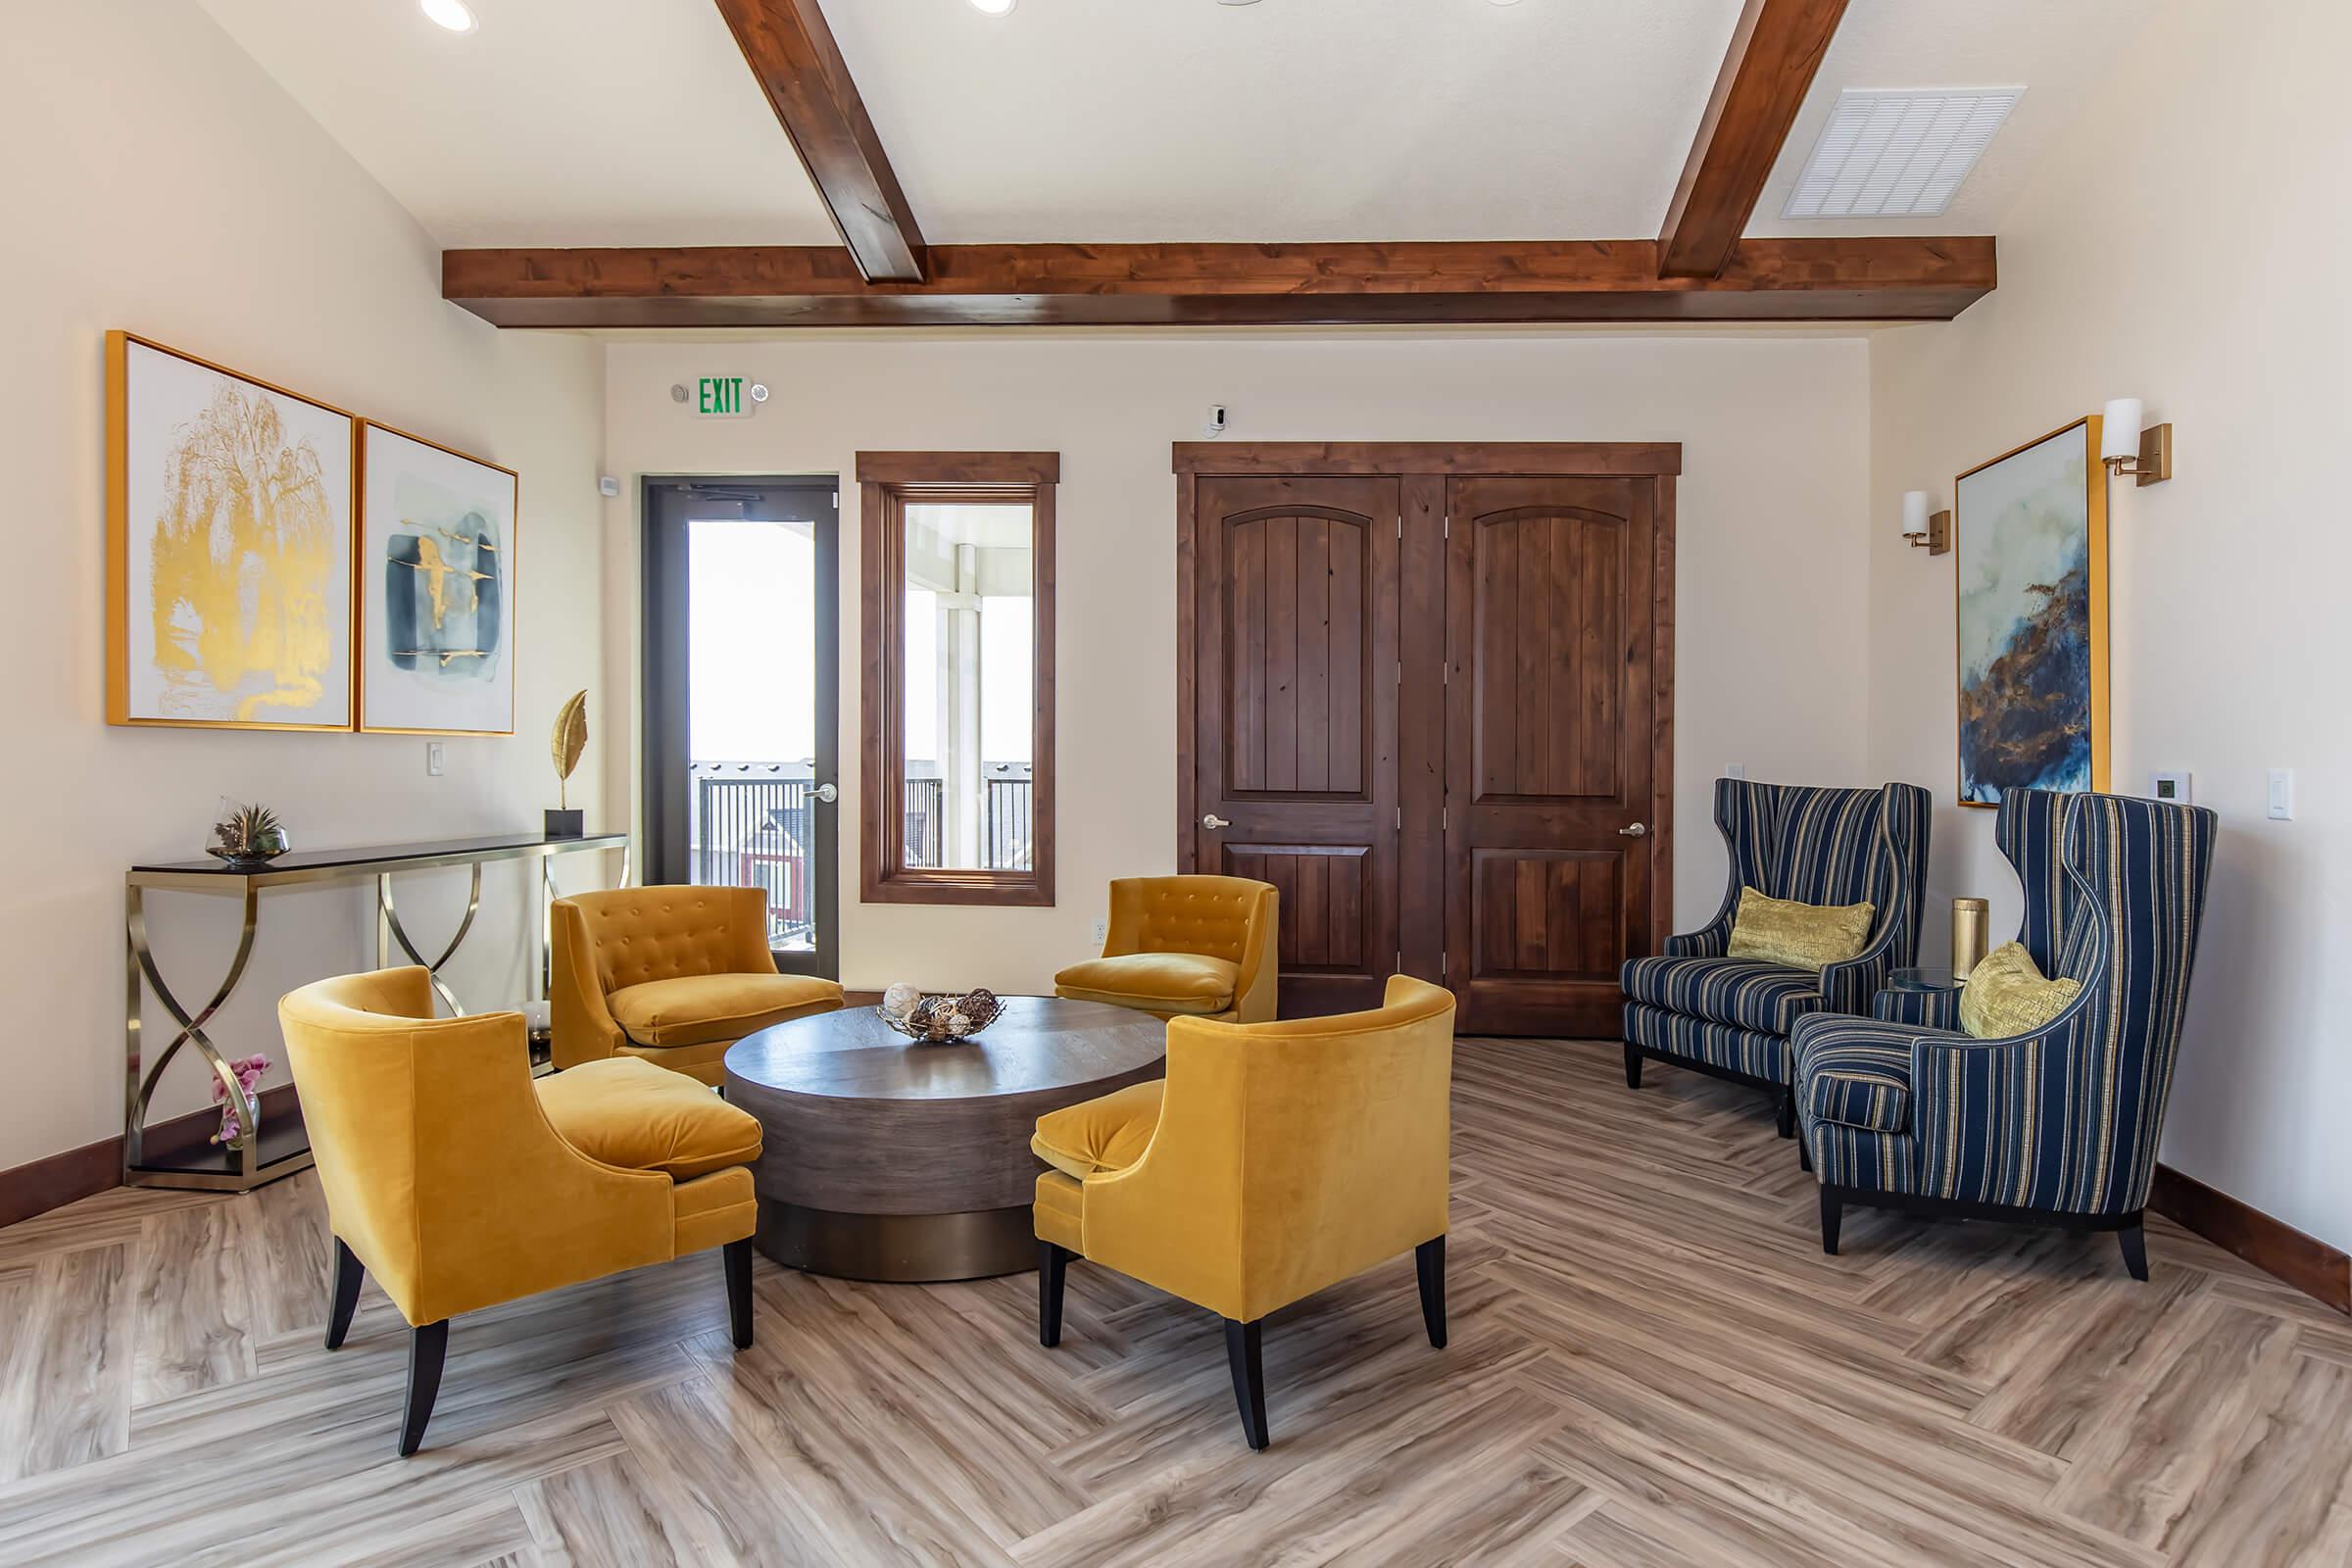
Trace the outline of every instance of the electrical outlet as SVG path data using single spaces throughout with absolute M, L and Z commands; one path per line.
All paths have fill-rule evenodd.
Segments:
M 2268 818 L 2276 820 L 2292 820 L 2294 813 L 2294 772 L 2288 768 L 2271 768 L 2268 774 Z
M 1745 780 L 1747 776 L 1747 770 L 1745 764 L 1741 762 L 1725 763 L 1721 777 L 1736 780 Z
M 446 766 L 445 744 L 437 740 L 427 742 L 425 765 L 428 776 L 441 776 L 445 774 Z
M 1093 925 L 1093 935 L 1098 951 L 1106 940 L 1107 930 L 1107 923 L 1105 919 L 1097 919 Z

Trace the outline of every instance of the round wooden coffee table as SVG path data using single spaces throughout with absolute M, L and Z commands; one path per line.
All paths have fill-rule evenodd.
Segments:
M 777 1262 L 822 1274 L 878 1281 L 946 1281 L 1019 1272 L 1036 1266 L 1031 1208 L 1040 1164 L 1028 1145 L 1040 1115 L 1164 1073 L 1165 1025 L 1148 1013 L 1098 1004 L 1038 997 L 1005 997 L 1002 1015 L 979 1038 L 957 1045 L 917 1044 L 888 1028 L 871 1005 L 791 1020 L 742 1039 L 724 1056 L 725 1097 L 763 1123 L 764 1151 L 753 1173 L 760 1204 L 756 1245 Z

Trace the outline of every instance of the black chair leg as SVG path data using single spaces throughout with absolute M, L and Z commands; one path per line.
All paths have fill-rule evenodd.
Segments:
M 1629 1089 L 1638 1090 L 1642 1087 L 1642 1053 L 1635 1046 L 1628 1042 L 1624 1047 L 1624 1062 L 1626 1079 Z
M 1810 1152 L 1809 1140 L 1802 1136 L 1801 1129 L 1797 1140 L 1799 1148 L 1800 1169 L 1805 1172 L 1810 1173 L 1815 1169 Z
M 2118 1238 L 2129 1274 L 2134 1281 L 2145 1282 L 2149 1279 L 2143 1229 L 2139 1215 L 2134 1214 L 2130 1224 L 2118 1231 Z
M 1041 1346 L 1050 1348 L 1057 1347 L 1061 1334 L 1067 1265 L 1073 1253 L 1053 1243 L 1041 1240 L 1039 1244 L 1039 1335 Z
M 1246 1438 L 1251 1450 L 1262 1450 L 1269 1446 L 1262 1361 L 1262 1319 L 1246 1323 L 1228 1318 L 1224 1320 L 1225 1338 L 1233 1384 Z
M 752 1239 L 744 1238 L 724 1245 L 722 1251 L 734 1348 L 748 1350 L 754 1344 L 752 1282 Z
M 325 1331 L 324 1346 L 329 1350 L 340 1348 L 345 1341 L 365 1277 L 364 1267 L 340 1237 L 334 1237 L 334 1266 L 330 1301 L 330 1312 Z
M 1820 1215 L 1823 1250 L 1827 1255 L 1837 1255 L 1838 1251 L 1838 1240 L 1842 1207 L 1841 1200 L 1834 1189 L 1825 1184 L 1821 1189 L 1820 1203 Z
M 445 1319 L 413 1329 L 409 1380 L 399 1452 L 404 1457 L 414 1454 L 419 1446 L 436 1398 L 446 1354 L 449 1321 Z
M 1443 1348 L 1448 1344 L 1445 1299 L 1445 1265 L 1446 1238 L 1441 1236 L 1418 1246 L 1415 1252 L 1420 1300 L 1425 1326 L 1430 1342 L 1434 1348 Z
M 1794 1138 L 1796 1123 L 1796 1114 L 1794 1091 L 1792 1087 L 1783 1092 L 1778 1108 L 1777 1131 L 1779 1137 L 1786 1139 Z

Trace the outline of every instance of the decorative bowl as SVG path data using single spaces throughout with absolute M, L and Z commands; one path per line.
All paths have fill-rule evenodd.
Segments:
M 891 1004 L 904 1002 L 904 991 L 894 985 L 891 996 L 877 1011 L 888 1027 L 921 1043 L 951 1043 L 975 1037 L 997 1019 L 1003 1005 L 992 992 L 980 988 L 964 994 L 919 994 L 911 1004 L 902 1006 Z

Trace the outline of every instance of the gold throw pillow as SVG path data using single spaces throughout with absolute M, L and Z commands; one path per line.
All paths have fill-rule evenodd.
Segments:
M 1982 959 L 1971 972 L 1961 991 L 1959 1013 L 1962 1028 L 1969 1037 L 1998 1039 L 2031 1034 L 2061 1013 L 2081 992 L 2081 981 L 2065 978 L 2044 978 L 2024 945 L 2012 940 Z
M 1727 948 L 1727 956 L 1797 966 L 1818 972 L 1827 964 L 1852 959 L 1864 949 L 1871 932 L 1875 906 L 1868 902 L 1837 906 L 1814 906 L 1772 898 L 1751 887 L 1743 886 Z

